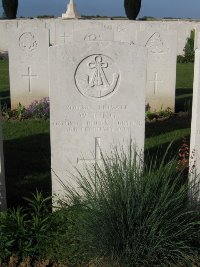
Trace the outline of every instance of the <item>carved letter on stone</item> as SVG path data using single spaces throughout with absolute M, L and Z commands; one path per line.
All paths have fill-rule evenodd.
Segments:
M 87 34 L 84 38 L 85 41 L 93 41 L 97 40 L 97 36 L 94 34 Z

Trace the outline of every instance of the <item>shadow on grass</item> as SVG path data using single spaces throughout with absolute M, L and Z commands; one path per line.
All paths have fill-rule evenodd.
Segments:
M 156 146 L 149 148 L 146 149 L 144 158 L 145 162 L 147 165 L 148 166 L 150 165 L 152 160 L 153 160 L 153 163 L 156 162 L 157 166 L 160 164 L 163 159 L 163 158 L 166 153 L 165 162 L 168 162 L 170 159 L 178 157 L 178 152 L 183 143 L 183 141 L 181 137 L 180 139 L 164 143 L 161 145 Z M 184 138 L 189 146 L 190 136 L 188 135 L 187 134 Z
M 51 172 L 50 153 L 50 139 L 49 134 L 39 134 L 23 138 L 17 139 L 8 140 L 4 141 L 4 151 L 5 171 L 6 181 L 7 195 L 8 207 L 15 207 L 19 205 L 23 205 L 24 203 L 23 197 L 30 197 L 32 193 L 34 193 L 36 189 L 42 192 L 46 196 L 51 195 L 51 177 L 50 170 Z
M 9 90 L 7 91 L 0 91 L 0 97 L 1 107 L 3 108 L 5 107 L 10 108 L 11 106 L 10 96 L 10 92 Z
M 172 131 L 185 129 L 190 128 L 191 124 L 191 118 L 188 116 L 177 116 L 169 119 L 157 121 L 147 122 L 145 128 L 145 136 L 146 138 L 159 136 L 159 135 L 172 132 Z
M 192 88 L 177 88 L 176 91 L 176 95 L 175 112 L 177 113 L 181 111 L 187 111 L 191 112 L 192 104 L 192 95 L 193 91 Z

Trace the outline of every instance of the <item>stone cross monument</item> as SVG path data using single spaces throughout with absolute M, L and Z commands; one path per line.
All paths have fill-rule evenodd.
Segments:
M 76 6 L 73 0 L 70 0 L 69 4 L 68 4 L 66 13 L 62 14 L 62 19 L 79 19 L 81 17 L 76 9 Z

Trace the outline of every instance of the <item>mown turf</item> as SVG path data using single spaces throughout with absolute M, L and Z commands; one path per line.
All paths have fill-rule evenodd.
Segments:
M 26 121 L 3 121 L 4 147 L 4 151 L 5 169 L 8 204 L 10 206 L 15 206 L 23 202 L 23 197 L 29 197 L 31 192 L 35 191 L 37 189 L 41 191 L 47 195 L 51 195 L 50 160 L 50 144 L 49 125 L 49 121 L 26 120 Z
M 9 104 L 10 97 L 9 80 L 9 74 L 8 67 L 9 69 L 8 60 L 0 60 L 0 96 L 1 102 L 7 102 Z
M 193 73 L 194 65 L 193 63 L 189 63 L 187 64 L 177 64 L 177 71 L 176 90 L 176 112 L 182 111 L 186 111 L 192 107 L 192 102 L 193 82 Z

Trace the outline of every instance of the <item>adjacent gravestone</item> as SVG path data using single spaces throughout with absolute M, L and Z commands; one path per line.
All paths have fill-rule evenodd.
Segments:
M 18 25 L 17 24 L 16 20 L 0 20 L 0 51 L 8 51 L 7 33 L 7 25 L 12 24 Z
M 5 180 L 4 163 L 3 145 L 3 140 L 2 127 L 0 123 L 0 212 L 5 210 L 7 206 L 6 202 L 6 191 Z M 0 115 L 1 117 L 1 113 Z
M 147 77 L 146 100 L 146 106 L 152 111 L 170 108 L 172 112 L 175 108 L 175 100 L 176 78 L 176 63 L 177 59 L 176 55 L 177 47 L 177 36 L 176 32 L 170 31 L 166 32 L 162 31 L 156 31 L 155 29 L 151 31 L 142 31 L 138 33 L 138 39 L 137 43 L 143 45 L 148 49 L 147 72 Z
M 200 96 L 200 51 L 198 48 L 195 52 L 195 60 L 194 73 L 193 94 L 192 115 L 191 130 L 190 151 L 190 169 L 191 179 L 195 174 L 199 175 L 200 173 L 200 122 L 199 118 L 200 110 L 200 106 L 199 102 Z
M 24 24 L 22 25 L 18 25 L 18 27 L 11 27 L 8 29 L 9 59 L 10 88 L 11 102 L 11 108 L 16 108 L 20 102 L 23 106 L 27 106 L 35 100 L 38 100 L 49 96 L 49 87 L 48 64 L 49 31 L 47 29 L 40 27 L 32 27 L 29 25 Z
M 125 43 L 113 42 L 73 42 L 62 46 L 50 47 L 50 60 L 49 64 L 50 68 L 50 99 L 51 103 L 50 107 L 51 111 L 50 115 L 52 180 L 52 189 L 54 194 L 63 194 L 63 189 L 60 180 L 64 183 L 76 186 L 71 174 L 75 173 L 74 167 L 81 169 L 85 163 L 95 163 L 101 161 L 101 155 L 100 150 L 104 153 L 109 153 L 113 146 L 127 146 L 131 138 L 137 147 L 138 151 L 143 151 L 144 145 L 145 109 L 146 56 L 146 49 Z

